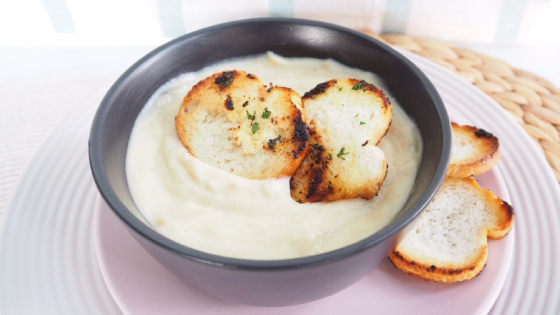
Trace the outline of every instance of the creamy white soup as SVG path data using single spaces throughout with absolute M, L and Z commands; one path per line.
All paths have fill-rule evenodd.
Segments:
M 186 73 L 168 82 L 156 91 L 138 117 L 132 132 L 128 148 L 126 164 L 127 177 L 134 202 L 154 230 L 179 243 L 209 253 L 230 257 L 260 260 L 275 260 L 308 256 L 335 250 L 370 236 L 388 224 L 399 212 L 410 194 L 420 162 L 422 144 L 417 127 L 400 107 L 397 99 L 393 98 L 381 79 L 371 73 L 347 67 L 335 61 L 306 58 L 285 58 L 272 53 L 255 57 L 228 60 L 193 73 Z M 378 196 L 370 200 L 356 199 L 331 202 L 299 204 L 290 197 L 289 178 L 261 180 L 253 180 L 237 176 L 209 165 L 191 156 L 178 138 L 174 119 L 185 95 L 199 81 L 217 72 L 232 69 L 243 70 L 257 75 L 263 82 L 292 88 L 302 95 L 320 83 L 336 78 L 353 78 L 366 80 L 384 90 L 394 107 L 392 127 L 378 146 L 384 151 L 388 164 L 388 174 Z

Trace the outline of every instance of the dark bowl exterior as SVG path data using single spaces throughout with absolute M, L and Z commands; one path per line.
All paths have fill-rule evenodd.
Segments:
M 387 255 L 394 243 L 397 233 L 417 217 L 433 197 L 445 177 L 449 161 L 451 148 L 451 132 L 449 120 L 444 106 L 434 87 L 422 72 L 403 56 L 386 45 L 368 36 L 342 27 L 320 22 L 295 19 L 254 19 L 223 24 L 185 35 L 158 48 L 140 60 L 122 75 L 107 93 L 96 114 L 90 134 L 90 163 L 96 183 L 103 197 L 139 243 L 166 268 L 189 284 L 208 294 L 231 302 L 263 306 L 283 306 L 309 302 L 335 293 L 353 284 L 374 269 Z M 402 107 L 418 126 L 424 146 L 420 167 L 413 190 L 403 209 L 392 223 L 370 237 L 341 249 L 314 256 L 287 260 L 261 261 L 228 258 L 201 252 L 174 242 L 153 231 L 132 213 L 138 211 L 129 192 L 125 170 L 125 160 L 129 137 L 137 116 L 153 93 L 169 80 L 183 73 L 195 71 L 225 59 L 261 54 L 268 50 L 287 57 L 331 58 L 349 66 L 376 73 L 385 80 L 391 92 L 399 101 Z
M 336 293 L 350 286 L 360 280 L 379 265 L 383 259 L 387 259 L 387 255 L 394 244 L 394 237 L 389 238 L 367 250 L 333 261 L 326 261 L 320 264 L 288 268 L 237 268 L 233 266 L 225 266 L 209 262 L 205 263 L 186 259 L 180 254 L 171 252 L 148 240 L 133 229 L 126 227 L 147 252 L 169 271 L 193 287 L 207 294 L 228 302 L 257 306 L 286 306 L 300 304 L 320 299 Z

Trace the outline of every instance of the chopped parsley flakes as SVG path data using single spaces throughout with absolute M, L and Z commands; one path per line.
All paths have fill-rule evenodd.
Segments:
M 360 121 L 360 125 L 365 125 L 366 123 L 362 121 Z
M 308 145 L 310 146 L 314 149 L 319 151 L 320 149 L 321 148 L 319 144 L 315 143 L 316 144 L 312 144 Z
M 256 110 L 252 115 L 247 111 L 246 110 L 247 117 L 250 121 L 251 119 L 251 124 L 249 125 L 253 126 L 254 121 L 256 117 Z M 253 134 L 255 133 L 254 131 Z
M 230 71 L 226 72 L 223 72 L 221 76 L 220 76 L 215 79 L 215 83 L 219 85 L 222 89 L 223 88 L 230 86 L 233 81 L 233 80 L 237 73 L 234 71 Z
M 265 118 L 269 118 L 271 114 L 271 112 L 269 111 L 267 107 L 266 106 L 263 112 L 261 117 L 267 119 Z
M 337 155 L 337 157 L 342 159 L 345 160 L 344 155 L 346 155 L 350 153 L 351 152 L 345 152 L 345 148 L 343 146 Z
M 278 144 L 281 140 L 281 135 L 279 135 L 279 136 L 273 139 L 269 139 L 268 143 L 268 147 L 272 150 L 274 150 L 277 143 Z
M 252 126 L 252 134 L 255 134 L 260 128 L 259 123 L 254 123 Z
M 368 84 L 365 80 L 361 80 L 359 83 L 355 84 L 352 88 L 352 90 L 359 90 L 363 88 L 364 88 L 364 92 L 365 90 L 364 85 Z
M 255 119 L 255 115 L 256 113 L 255 111 L 253 115 L 252 115 L 247 111 L 246 110 L 247 117 L 248 119 L 253 121 Z

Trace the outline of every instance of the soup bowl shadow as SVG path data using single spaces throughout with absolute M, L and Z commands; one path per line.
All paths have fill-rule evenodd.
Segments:
M 100 193 L 128 230 L 147 252 L 172 273 L 197 289 L 218 298 L 236 303 L 260 306 L 283 306 L 305 303 L 331 295 L 355 283 L 377 267 L 394 246 L 398 234 L 418 216 L 433 197 L 445 177 L 450 157 L 451 145 L 451 132 L 449 120 L 440 96 L 426 76 L 411 62 L 392 48 L 364 34 L 342 27 L 320 22 L 295 19 L 268 18 L 238 21 L 214 26 L 182 36 L 154 50 L 130 67 L 112 86 L 102 101 L 92 124 L 89 142 L 89 155 L 92 173 Z M 399 100 L 401 106 L 417 125 L 423 142 L 423 152 L 414 187 L 403 208 L 390 224 L 367 238 L 337 250 L 313 256 L 293 259 L 264 261 L 230 258 L 206 253 L 177 243 L 159 234 L 149 227 L 133 201 L 127 182 L 125 163 L 129 138 L 136 119 L 143 107 L 156 90 L 171 79 L 181 74 L 198 70 L 225 59 L 263 54 L 268 51 L 287 57 L 310 57 L 322 59 L 331 58 L 346 65 L 375 73 L 383 79 L 394 97 Z

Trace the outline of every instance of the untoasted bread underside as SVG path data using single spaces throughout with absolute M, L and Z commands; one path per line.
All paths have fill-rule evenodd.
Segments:
M 309 139 L 309 133 L 299 94 L 288 88 L 270 85 L 266 87 L 255 75 L 239 70 L 233 70 L 217 73 L 199 82 L 186 96 L 176 117 L 176 127 L 179 137 L 184 145 L 193 156 L 211 165 L 240 176 L 253 179 L 279 178 L 285 176 L 291 176 L 300 165 L 306 152 Z
M 389 256 L 390 261 L 398 268 L 410 274 L 423 279 L 448 283 L 469 280 L 478 275 L 484 268 L 487 260 L 488 250 L 487 239 L 498 239 L 506 236 L 513 226 L 514 216 L 512 207 L 489 191 L 480 187 L 474 178 L 465 178 L 459 179 L 447 178 L 436 196 L 424 211 L 402 237 L 397 246 Z
M 392 106 L 385 94 L 373 85 L 366 82 L 353 79 L 338 79 L 319 84 L 303 96 L 305 114 L 308 118 L 310 131 L 310 148 L 301 166 L 292 177 L 290 183 L 291 195 L 293 199 L 301 203 L 310 202 L 331 201 L 354 198 L 370 199 L 376 196 L 387 174 L 387 163 L 383 152 L 376 146 L 387 132 L 392 122 Z
M 489 170 L 498 163 L 501 157 L 498 138 L 486 131 L 472 126 L 460 125 L 452 122 L 452 131 L 453 135 L 452 148 L 452 153 L 450 165 L 447 176 L 451 177 L 460 178 L 479 175 Z

